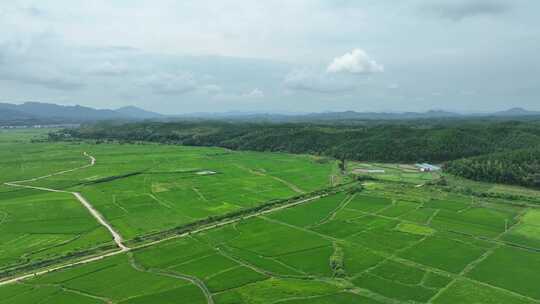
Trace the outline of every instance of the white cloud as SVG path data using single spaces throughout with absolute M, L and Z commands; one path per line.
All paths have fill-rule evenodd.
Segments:
M 251 98 L 264 98 L 265 95 L 263 91 L 257 88 L 256 88 L 251 91 L 243 95 L 244 97 Z
M 355 109 L 364 100 L 374 107 L 380 101 L 381 107 L 403 109 L 403 103 L 396 102 L 393 95 L 402 93 L 409 100 L 445 88 L 446 96 L 430 99 L 443 105 L 449 102 L 468 107 L 472 104 L 487 108 L 495 104 L 500 107 L 514 97 L 538 109 L 538 75 L 540 71 L 537 51 L 540 46 L 540 20 L 535 13 L 540 9 L 540 1 L 476 0 L 335 1 L 307 0 L 288 1 L 278 0 L 258 1 L 232 0 L 166 1 L 166 5 L 147 0 L 127 1 L 94 0 L 91 4 L 71 5 L 70 1 L 13 0 L 0 2 L 0 88 L 2 99 L 15 101 L 36 100 L 56 102 L 60 100 L 100 107 L 118 106 L 135 103 L 157 111 L 205 111 L 212 105 L 221 110 L 229 110 L 239 105 L 264 105 L 277 110 L 326 110 L 331 100 L 332 106 Z M 257 99 L 245 97 L 255 89 L 261 90 L 266 98 Z M 477 97 L 467 93 L 453 99 L 462 89 L 478 91 Z M 216 102 L 217 95 L 230 97 L 224 102 Z M 345 94 L 350 94 L 357 103 L 346 101 Z M 449 20 L 462 20 L 449 28 Z M 155 79 L 142 83 L 149 75 L 156 75 Z M 416 103 L 418 107 L 427 105 L 427 101 Z M 299 93 L 310 94 L 305 98 L 299 98 Z M 177 76 L 186 72 L 191 77 Z M 393 82 L 401 86 L 394 90 Z M 370 75 L 383 70 L 387 73 Z
M 380 72 L 384 72 L 384 67 L 371 58 L 369 56 L 364 50 L 360 49 L 355 49 L 339 57 L 336 57 L 328 67 L 326 72 L 333 73 L 337 73 L 342 72 L 356 74 L 368 74 Z

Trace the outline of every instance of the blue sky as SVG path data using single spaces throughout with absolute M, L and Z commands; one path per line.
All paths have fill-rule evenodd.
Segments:
M 246 1 L 234 0 L 212 1 L 133 0 L 55 1 L 13 0 L 0 3 L 0 100 L 7 102 L 41 101 L 109 108 L 131 105 L 165 113 L 244 111 L 272 112 L 367 111 L 420 111 L 440 109 L 464 112 L 495 111 L 517 106 L 540 111 L 540 18 L 540 1 L 532 0 L 287 0 Z

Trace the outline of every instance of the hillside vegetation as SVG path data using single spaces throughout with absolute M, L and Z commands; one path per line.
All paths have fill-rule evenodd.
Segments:
M 540 150 L 536 149 L 523 150 L 497 153 L 453 161 L 446 164 L 446 169 L 449 173 L 475 180 L 500 183 L 520 185 L 531 187 L 540 187 Z
M 467 157 L 511 150 L 540 147 L 540 125 L 536 123 L 517 122 L 497 123 L 474 123 L 433 125 L 424 123 L 342 126 L 299 124 L 262 124 L 201 122 L 199 123 L 136 123 L 120 125 L 102 124 L 84 126 L 79 129 L 66 130 L 52 135 L 53 139 L 69 137 L 88 139 L 133 141 L 144 141 L 199 146 L 218 146 L 236 150 L 273 151 L 316 154 L 355 160 L 393 162 L 406 162 L 423 161 L 442 162 Z
M 237 150 L 265 151 L 313 154 L 360 161 L 402 163 L 423 162 L 445 163 L 449 173 L 477 180 L 506 183 L 528 186 L 538 186 L 538 164 L 536 160 L 540 149 L 540 124 L 534 121 L 508 122 L 500 122 L 476 120 L 457 120 L 441 122 L 419 120 L 412 122 L 390 122 L 347 125 L 289 124 L 266 124 L 211 122 L 184 122 L 162 123 L 151 122 L 116 125 L 105 123 L 84 126 L 78 129 L 69 129 L 49 135 L 52 140 L 63 140 L 67 138 L 88 139 L 103 141 L 111 140 L 126 142 L 146 141 L 162 143 L 197 146 L 217 146 Z

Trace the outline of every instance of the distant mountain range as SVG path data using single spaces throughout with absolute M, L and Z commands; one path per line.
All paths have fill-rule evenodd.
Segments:
M 510 117 L 529 116 L 536 116 L 540 115 L 540 111 L 529 111 L 525 109 L 521 108 L 511 108 L 511 109 L 504 111 L 496 112 L 491 115 L 494 116 L 500 116 L 505 117 L 503 116 Z
M 123 107 L 115 110 L 103 109 L 96 109 L 79 105 L 73 106 L 65 106 L 49 103 L 31 102 L 27 102 L 19 105 L 7 103 L 0 103 L 0 125 L 50 124 L 69 123 L 78 123 L 108 120 L 127 120 L 159 119 L 165 116 L 160 114 L 148 111 L 132 106 Z
M 7 103 L 0 103 L 0 125 L 28 125 L 43 124 L 82 123 L 108 120 L 121 121 L 152 120 L 214 120 L 262 122 L 341 122 L 369 120 L 402 120 L 425 119 L 454 119 L 479 117 L 484 118 L 506 119 L 540 117 L 540 111 L 529 111 L 522 108 L 514 108 L 504 111 L 490 113 L 472 114 L 463 114 L 445 111 L 409 112 L 397 113 L 375 112 L 357 112 L 353 111 L 298 114 L 284 114 L 241 112 L 211 113 L 200 113 L 177 115 L 165 115 L 149 111 L 133 106 L 127 106 L 115 110 L 105 109 L 98 109 L 82 106 L 65 106 L 49 103 L 27 102 L 19 105 Z
M 173 116 L 179 119 L 190 120 L 202 120 L 200 119 L 235 121 L 242 121 L 255 122 L 259 121 L 268 122 L 340 122 L 369 121 L 390 121 L 425 119 L 467 119 L 472 118 L 495 119 L 525 119 L 536 118 L 540 119 L 540 112 L 534 111 L 530 111 L 520 108 L 514 108 L 504 111 L 488 113 L 470 113 L 466 114 L 437 110 L 432 110 L 425 112 L 360 112 L 352 111 L 332 112 L 293 114 L 252 113 L 246 112 L 206 113 L 198 113 Z

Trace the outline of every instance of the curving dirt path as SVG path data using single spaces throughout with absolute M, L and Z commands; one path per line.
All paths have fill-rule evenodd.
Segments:
M 243 217 L 241 217 L 218 223 L 197 229 L 193 231 L 165 238 L 141 245 L 134 248 L 124 247 L 127 249 L 122 249 L 71 263 L 55 266 L 39 271 L 11 278 L 11 279 L 0 281 L 0 286 L 11 284 L 26 279 L 46 274 L 51 272 L 85 264 L 101 260 L 109 257 L 128 252 L 134 249 L 139 249 L 149 247 L 170 240 L 190 236 L 191 234 L 213 229 L 254 217 L 270 213 L 302 204 L 324 197 L 324 195 L 319 195 L 311 197 L 285 205 L 275 207 L 271 209 L 265 210 Z M 192 278 L 183 276 L 182 278 L 187 279 Z M 210 299 L 208 304 L 212 304 L 211 299 Z M 175 275 L 179 278 L 180 278 L 180 275 Z M 198 286 L 203 286 L 198 284 L 195 282 Z
M 124 245 L 124 241 L 122 237 L 90 203 L 79 192 L 71 192 L 63 190 L 25 185 L 19 183 L 29 182 L 86 168 L 95 165 L 96 159 L 85 152 L 84 155 L 90 159 L 90 164 L 76 168 L 26 180 L 3 183 L 8 186 L 33 189 L 52 192 L 67 193 L 74 195 L 85 208 L 90 212 L 93 217 L 111 233 L 115 242 L 119 248 L 118 250 L 102 254 L 74 262 L 53 266 L 49 268 L 31 273 L 18 276 L 0 282 L 0 286 L 11 284 L 30 278 L 46 274 L 51 272 L 98 261 L 110 257 L 128 252 L 135 249 L 139 249 L 148 247 L 173 239 L 186 237 L 192 234 L 220 227 L 241 221 L 250 218 L 263 215 L 298 205 L 307 203 L 325 196 L 326 195 L 317 195 L 287 204 L 264 210 L 242 217 L 235 218 L 225 221 L 216 223 L 188 232 L 168 237 L 131 248 Z M 163 272 L 154 270 L 149 270 L 160 275 L 168 276 L 189 281 L 201 288 L 206 297 L 209 304 L 213 304 L 212 295 L 203 282 L 196 278 L 180 274 Z
M 68 193 L 73 195 L 90 213 L 98 222 L 107 229 L 112 236 L 114 241 L 119 248 L 123 251 L 129 250 L 129 248 L 123 244 L 123 238 L 92 205 L 92 204 L 79 193 L 43 187 L 32 186 L 26 185 L 21 185 L 21 183 L 31 182 L 43 179 L 50 177 L 67 173 L 86 168 L 94 166 L 96 162 L 95 158 L 86 152 L 82 154 L 90 159 L 90 163 L 86 165 L 79 167 L 54 173 L 38 177 L 25 180 L 7 182 L 3 183 L 8 186 L 14 187 L 25 188 L 44 191 L 62 193 Z
M 197 277 L 181 274 L 174 272 L 168 272 L 164 270 L 154 269 L 147 269 L 138 264 L 134 258 L 131 253 L 128 253 L 130 265 L 137 271 L 152 273 L 160 276 L 164 276 L 184 280 L 190 282 L 196 286 L 202 291 L 206 298 L 208 304 L 215 304 L 213 299 L 212 294 L 204 282 Z

